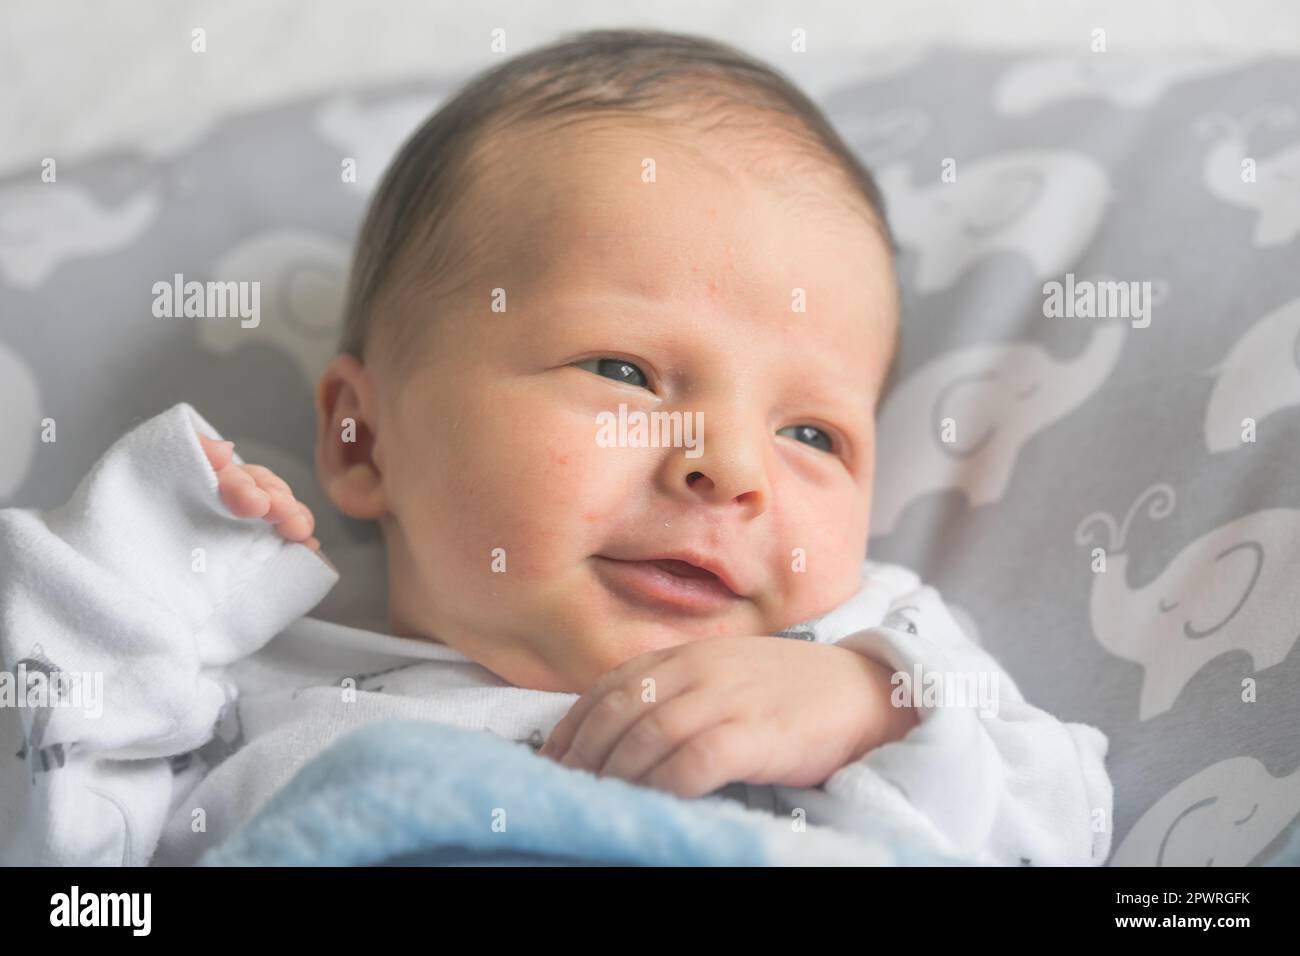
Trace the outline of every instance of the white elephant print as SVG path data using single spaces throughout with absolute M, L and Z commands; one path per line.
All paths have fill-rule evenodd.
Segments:
M 1250 128 L 1263 123 L 1279 128 L 1294 124 L 1295 114 L 1289 107 L 1263 107 L 1250 113 L 1240 122 L 1224 117 L 1210 117 L 1198 123 L 1198 130 L 1204 133 L 1217 129 L 1221 132 L 1206 157 L 1203 173 L 1205 183 L 1210 193 L 1226 203 L 1253 211 L 1257 214 L 1251 243 L 1258 248 L 1290 243 L 1300 232 L 1300 142 L 1267 156 L 1256 156 L 1246 142 Z M 1243 161 L 1248 158 L 1255 161 L 1254 182 L 1243 179 Z
M 1137 589 L 1129 586 L 1127 545 L 1133 519 L 1140 508 L 1149 501 L 1148 516 L 1157 520 L 1172 512 L 1176 496 L 1171 486 L 1161 483 L 1146 490 L 1131 507 L 1118 530 L 1111 515 L 1097 512 L 1082 520 L 1075 533 L 1078 545 L 1094 546 L 1093 526 L 1104 527 L 1105 571 L 1095 573 L 1090 598 L 1090 624 L 1100 644 L 1112 654 L 1142 665 L 1143 675 L 1138 718 L 1143 721 L 1167 712 L 1193 677 L 1213 659 L 1233 651 L 1245 651 L 1257 672 L 1283 662 L 1300 635 L 1300 593 L 1295 586 L 1300 566 L 1300 509 L 1276 508 L 1256 511 L 1224 524 L 1187 545 L 1153 581 Z
M 1273 777 L 1261 762 L 1251 757 L 1239 756 L 1215 763 L 1174 787 L 1154 804 L 1129 831 L 1109 862 L 1113 866 L 1248 866 L 1300 813 L 1300 769 L 1282 777 Z
M 940 181 L 940 168 L 933 169 L 934 181 L 915 187 L 906 166 L 888 165 L 878 176 L 898 243 L 918 251 L 918 264 L 913 282 L 918 292 L 927 293 L 947 287 L 977 260 L 1002 252 L 1018 253 L 1030 261 L 1038 279 L 1062 273 L 1090 242 L 1100 224 L 1112 191 L 1106 170 L 1083 153 L 1061 150 L 1025 150 L 1002 153 L 958 165 L 954 182 Z
M 64 260 L 112 251 L 130 244 L 153 223 L 161 207 L 161 197 L 153 190 L 139 192 L 111 208 L 100 204 L 87 189 L 74 183 L 12 184 L 0 189 L 0 273 L 14 286 L 33 289 L 45 281 Z
M 879 458 L 891 466 L 877 470 L 871 525 L 872 536 L 890 534 L 897 526 L 905 507 L 920 496 L 947 489 L 962 491 L 972 508 L 999 500 L 1005 492 L 1021 448 L 1031 438 L 1080 406 L 1099 389 L 1118 361 L 1128 329 L 1124 321 L 1097 322 L 1092 337 L 1079 356 L 1063 362 L 1054 358 L 1041 346 L 1031 342 L 963 348 L 948 352 L 913 373 L 894 390 L 883 409 L 876 429 Z M 952 419 L 956 441 L 944 442 L 945 421 Z
M 206 322 L 199 325 L 201 342 L 207 349 L 225 354 L 253 341 L 272 344 L 291 356 L 309 382 L 313 382 L 336 352 L 348 265 L 348 249 L 345 243 L 326 235 L 296 230 L 284 230 L 258 235 L 233 247 L 214 265 L 212 281 L 260 281 L 261 318 L 258 327 L 245 329 L 240 323 Z
M 1252 418 L 1257 427 L 1268 417 L 1279 411 L 1300 404 L 1300 298 L 1296 298 L 1268 314 L 1241 337 L 1222 361 L 1207 373 L 1217 378 L 1208 403 L 1204 426 L 1207 449 L 1214 454 L 1242 448 L 1243 419 Z

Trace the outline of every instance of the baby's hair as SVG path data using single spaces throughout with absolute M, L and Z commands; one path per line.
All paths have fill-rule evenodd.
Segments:
M 397 319 L 404 311 L 400 302 L 387 301 L 391 293 L 407 298 L 415 289 L 446 291 L 467 275 L 458 267 L 472 246 L 454 224 L 473 230 L 473 222 L 460 223 L 474 169 L 488 161 L 486 144 L 493 133 L 526 124 L 542 123 L 555 127 L 589 118 L 636 117 L 685 122 L 708 118 L 701 131 L 736 130 L 739 118 L 762 117 L 746 142 L 760 160 L 773 157 L 771 124 L 778 122 L 788 141 L 804 158 L 843 175 L 866 208 L 868 222 L 878 230 L 892 256 L 896 249 L 876 180 L 835 131 L 821 110 L 782 74 L 728 45 L 707 39 L 652 30 L 595 30 L 568 36 L 552 44 L 515 57 L 467 82 L 409 138 L 387 169 L 371 201 L 356 244 L 345 305 L 341 350 L 360 359 L 371 343 L 377 322 L 388 323 L 385 356 L 399 366 L 410 357 L 418 330 Z M 393 280 L 414 255 L 409 274 L 419 277 L 396 290 Z M 892 380 L 897 350 L 895 346 L 887 381 Z

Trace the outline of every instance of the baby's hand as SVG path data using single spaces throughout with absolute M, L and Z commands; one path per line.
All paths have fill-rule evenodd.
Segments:
M 237 518 L 261 518 L 275 526 L 277 532 L 288 541 L 302 543 L 312 550 L 319 550 L 319 542 L 313 536 L 314 518 L 307 506 L 297 501 L 287 483 L 263 466 L 238 464 L 233 461 L 233 442 L 217 441 L 200 434 L 199 441 L 218 478 L 219 493 L 224 503 Z
M 806 787 L 819 785 L 836 771 L 886 741 L 900 739 L 918 720 L 910 708 L 890 705 L 890 669 L 849 649 L 782 638 L 741 636 L 706 639 L 640 655 L 599 678 L 557 724 L 540 753 L 561 763 L 689 797 L 704 795 L 734 781 Z

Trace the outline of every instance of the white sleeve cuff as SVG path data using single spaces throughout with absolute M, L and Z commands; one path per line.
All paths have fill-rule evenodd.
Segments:
M 860 805 L 884 784 L 893 785 L 914 812 L 926 819 L 943 835 L 952 853 L 980 862 L 1009 865 L 1098 865 L 1109 854 L 1112 790 L 1103 762 L 1109 744 L 1104 734 L 1088 725 L 1065 723 L 1025 702 L 1017 686 L 995 660 L 966 637 L 932 588 L 924 587 L 895 601 L 883 623 L 848 635 L 834 643 L 885 664 L 894 674 L 894 693 L 915 709 L 919 721 L 903 739 L 880 746 L 834 773 L 824 784 L 827 793 Z
M 321 553 L 283 539 L 263 520 L 233 517 L 219 497 L 217 479 L 198 440 L 197 431 L 220 441 L 220 434 L 187 403 L 180 403 L 139 425 L 112 446 L 80 484 L 67 504 L 49 513 L 47 525 L 70 548 L 106 572 L 129 579 L 133 588 L 149 594 L 187 622 L 198 640 L 201 666 L 220 666 L 251 653 L 322 599 L 339 577 Z

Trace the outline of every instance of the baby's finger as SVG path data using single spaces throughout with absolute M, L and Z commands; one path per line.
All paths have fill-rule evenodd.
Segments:
M 613 719 L 616 723 L 615 730 L 621 732 L 636 715 L 634 708 L 623 707 L 620 701 L 625 699 L 639 702 L 649 692 L 648 704 L 665 700 L 684 688 L 684 679 L 678 668 L 668 671 L 663 667 L 677 648 L 667 648 L 634 657 L 603 675 L 586 691 L 555 726 L 539 753 L 562 763 L 573 742 L 593 711 L 599 709 L 607 697 L 616 693 L 621 695 L 612 705 L 625 713 L 618 715 L 609 712 L 611 702 L 603 705 L 607 712 L 598 716 L 598 721 Z M 587 766 L 579 758 L 597 744 L 593 736 L 570 766 Z M 653 684 L 647 685 L 646 679 L 653 680 Z
M 271 524 L 279 525 L 299 515 L 301 506 L 289 493 L 259 485 L 269 496 L 270 506 L 266 513 L 262 516 L 264 520 Z
M 276 530 L 287 540 L 297 542 L 304 542 L 311 537 L 314 527 L 314 518 L 308 508 L 297 502 L 298 512 L 291 517 L 276 525 Z
M 219 472 L 231 462 L 233 455 L 233 442 L 214 440 L 202 434 L 196 435 L 207 458 L 214 471 Z
M 229 466 L 218 473 L 219 492 L 223 501 L 234 516 L 242 518 L 259 518 L 266 514 L 270 506 L 270 498 L 267 493 L 258 488 L 253 480 L 237 467 Z
M 727 720 L 698 734 L 637 781 L 641 784 L 686 798 L 700 797 L 732 782 L 745 780 L 760 773 L 765 759 L 764 747 L 759 736 L 740 720 Z
M 609 691 L 589 711 L 577 729 L 566 752 L 554 758 L 564 766 L 595 772 L 604 762 L 606 757 L 626 731 L 656 707 L 655 703 L 645 701 L 635 687 L 625 684 Z
M 708 728 L 727 719 L 726 703 L 716 694 L 698 690 L 685 693 L 647 712 L 622 734 L 596 771 L 599 776 L 610 776 L 634 782 L 671 756 L 676 749 Z
M 613 684 L 616 677 L 621 676 L 626 664 L 603 675 L 587 689 L 554 726 L 543 745 L 537 753 L 541 756 L 551 758 L 559 762 L 568 750 L 573 739 L 589 712 Z
M 244 466 L 246 472 L 251 475 L 259 487 L 268 492 L 279 491 L 292 496 L 292 491 L 289 485 L 282 479 L 268 468 L 260 465 L 250 464 Z

